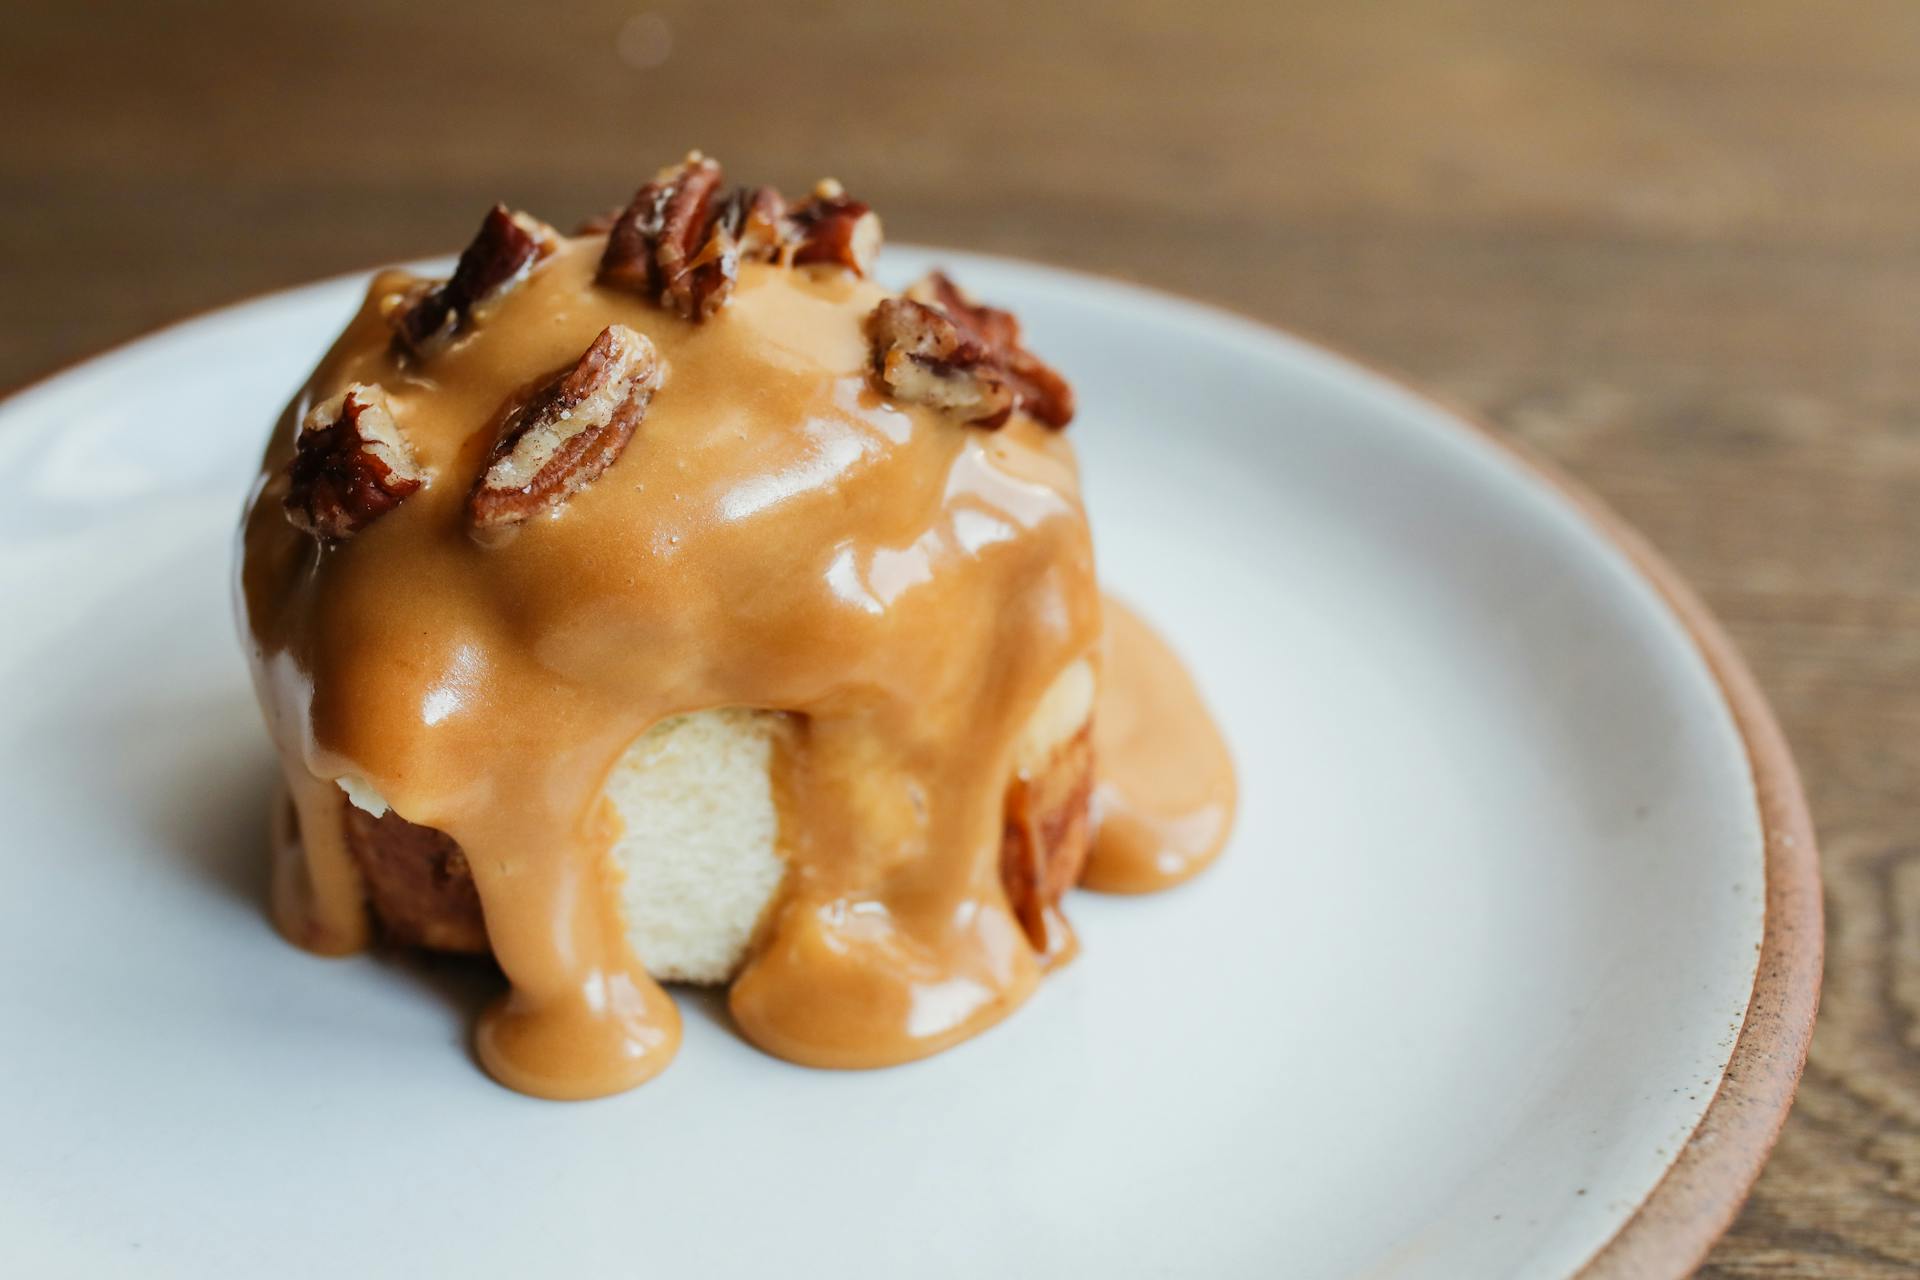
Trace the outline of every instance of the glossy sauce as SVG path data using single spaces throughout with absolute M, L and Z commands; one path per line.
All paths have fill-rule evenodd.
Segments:
M 244 526 L 240 605 L 258 687 L 287 777 L 295 824 L 279 841 L 273 909 L 287 937 L 318 952 L 347 953 L 369 942 L 364 892 L 342 835 L 337 777 L 358 779 L 406 817 L 457 839 L 475 878 L 491 948 L 511 984 L 477 1030 L 481 1061 L 504 1084 L 546 1097 L 590 1098 L 634 1086 L 666 1066 L 679 1040 L 678 1012 L 627 945 L 619 909 L 618 820 L 599 792 L 613 764 L 639 733 L 671 714 L 725 705 L 792 711 L 795 729 L 774 763 L 786 880 L 730 993 L 735 1021 L 754 1043 L 791 1060 L 834 1067 L 878 1066 L 927 1055 L 988 1027 L 1026 998 L 1044 967 L 1009 910 L 998 872 L 1003 802 L 1024 726 L 1054 679 L 1078 661 L 1098 662 L 1102 612 L 1073 458 L 1065 438 L 1021 417 L 990 433 L 884 399 L 869 386 L 860 321 L 884 291 L 838 272 L 745 265 L 734 301 L 699 329 L 592 280 L 600 239 L 569 241 L 452 348 L 420 368 L 394 361 L 381 309 L 411 278 L 387 272 L 279 426 Z M 617 321 L 649 335 L 665 360 L 666 379 L 626 454 L 556 514 L 480 541 L 464 522 L 464 498 L 507 406 Z M 280 507 L 293 430 L 311 405 L 354 382 L 379 383 L 429 480 L 426 488 L 343 545 L 323 548 L 290 526 Z M 1113 739 L 1112 779 L 1126 795 L 1154 774 L 1151 732 Z M 1107 657 L 1114 671 L 1157 682 L 1172 659 L 1123 639 Z M 1165 816 L 1190 790 L 1183 786 L 1110 811 Z M 1113 704 L 1137 720 L 1179 705 L 1145 695 Z M 1129 857 L 1119 837 L 1106 863 L 1119 879 Z
M 1167 644 L 1131 609 L 1110 597 L 1105 601 L 1104 672 L 1093 725 L 1098 777 L 1093 799 L 1095 838 L 1080 884 L 1103 892 L 1142 893 L 1163 889 L 1191 878 L 1214 860 L 1231 832 L 1237 801 L 1237 783 L 1226 743 L 1191 678 Z

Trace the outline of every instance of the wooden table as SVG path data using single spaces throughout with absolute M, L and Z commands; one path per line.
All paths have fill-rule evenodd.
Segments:
M 643 0 L 540 6 L 489 0 L 441 10 L 369 0 L 98 6 L 14 0 L 0 45 L 0 386 L 198 308 L 373 262 L 453 248 L 497 197 L 565 222 L 624 197 L 638 177 L 691 143 L 792 189 L 830 169 L 882 209 L 896 238 L 992 249 L 1135 278 L 1230 305 L 1331 340 L 1467 404 L 1580 476 L 1648 534 L 1698 587 L 1749 655 L 1794 741 L 1824 839 L 1830 945 L 1824 1006 L 1800 1100 L 1769 1168 L 1708 1274 L 1890 1277 L 1920 1270 L 1920 541 L 1920 6 L 1906 1 L 1621 0 L 1578 7 L 1468 0 L 1409 4 L 1306 3 L 866 5 L 840 0 L 781 6 Z

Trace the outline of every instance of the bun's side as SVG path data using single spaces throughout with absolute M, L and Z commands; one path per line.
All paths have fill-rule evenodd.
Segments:
M 758 924 L 778 895 L 785 874 L 772 781 L 775 751 L 791 720 L 785 713 L 722 707 L 673 717 L 642 733 L 615 764 L 601 793 L 622 827 L 611 848 L 629 941 L 652 977 L 713 986 L 727 982 L 743 963 Z M 1090 668 L 1078 661 L 1059 677 L 1029 721 L 1007 791 L 1001 869 L 1010 904 L 1037 951 L 1052 951 L 1060 936 L 1049 923 L 1053 908 L 1084 865 L 1088 843 L 1088 802 L 1093 778 L 1090 723 L 1095 688 Z M 480 902 L 464 853 L 450 835 L 405 819 L 359 785 L 341 796 L 346 839 L 365 884 L 368 907 L 383 938 L 394 945 L 480 954 L 489 950 Z

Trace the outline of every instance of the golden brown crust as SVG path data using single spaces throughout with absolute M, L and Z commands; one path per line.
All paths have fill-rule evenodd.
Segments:
M 1011 907 L 1036 951 L 1046 954 L 1053 952 L 1047 915 L 1079 877 L 1090 846 L 1089 805 L 1093 781 L 1091 724 L 1055 748 L 1043 769 L 1015 779 L 1008 790 L 1001 853 L 1001 874 Z
M 395 945 L 459 952 L 485 952 L 489 949 L 479 898 L 461 847 L 442 831 L 408 822 L 390 810 L 377 819 L 350 803 L 342 794 L 346 839 L 366 885 L 369 909 L 383 939 Z M 1042 770 L 1015 779 L 1007 791 L 1001 858 L 1002 879 L 1011 907 L 1036 951 L 1050 951 L 1047 915 L 1078 877 L 1089 848 L 1089 803 L 1093 779 L 1090 724 L 1056 748 Z
M 406 821 L 390 809 L 377 819 L 342 797 L 346 841 L 365 883 L 370 911 L 383 939 L 395 945 L 477 954 L 489 950 L 479 896 L 463 851 L 451 837 L 435 829 Z

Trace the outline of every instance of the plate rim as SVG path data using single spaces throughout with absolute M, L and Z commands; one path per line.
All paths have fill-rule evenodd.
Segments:
M 1193 298 L 1114 274 L 1054 266 L 1018 256 L 901 242 L 902 250 L 987 262 L 1064 284 L 1127 291 L 1211 324 L 1225 324 L 1263 343 L 1306 350 L 1431 409 L 1435 419 L 1490 450 L 1528 482 L 1545 489 L 1615 550 L 1673 614 L 1713 678 L 1742 740 L 1760 817 L 1765 884 L 1761 943 L 1748 1006 L 1715 1094 L 1652 1188 L 1607 1240 L 1570 1274 L 1578 1280 L 1615 1280 L 1657 1274 L 1683 1276 L 1698 1267 L 1745 1203 L 1785 1125 L 1805 1066 L 1820 997 L 1825 943 L 1820 863 L 1810 808 L 1785 735 L 1761 687 L 1726 631 L 1687 581 L 1635 527 L 1561 467 L 1494 426 L 1482 413 L 1373 361 L 1222 303 Z M 34 393 L 148 341 L 223 313 L 367 277 L 388 263 L 253 293 L 169 319 L 0 390 L 0 412 Z
M 1422 395 L 1567 503 L 1649 583 L 1682 625 L 1718 685 L 1745 748 L 1761 826 L 1765 883 L 1762 939 L 1747 1011 L 1713 1098 L 1654 1186 L 1616 1231 L 1574 1274 L 1580 1280 L 1626 1280 L 1670 1269 L 1675 1276 L 1692 1274 L 1728 1229 L 1757 1182 L 1787 1120 L 1805 1067 L 1821 994 L 1825 943 L 1823 894 L 1817 838 L 1800 774 L 1779 720 L 1737 646 L 1695 590 L 1646 537 L 1587 488 L 1527 446 L 1503 436 L 1478 415 L 1430 395 Z

